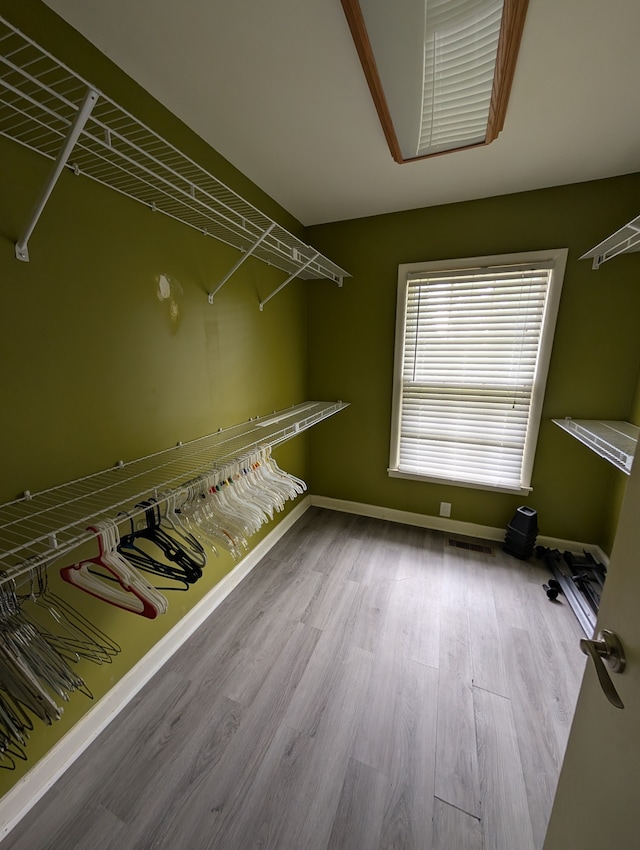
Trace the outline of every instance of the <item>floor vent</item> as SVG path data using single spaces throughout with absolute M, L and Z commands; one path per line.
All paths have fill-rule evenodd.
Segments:
M 460 540 L 450 539 L 448 541 L 448 545 L 452 547 L 471 551 L 486 554 L 492 555 L 493 551 L 492 547 Z

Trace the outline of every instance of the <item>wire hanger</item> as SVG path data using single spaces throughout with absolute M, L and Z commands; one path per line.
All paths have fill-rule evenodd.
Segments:
M 65 600 L 50 589 L 47 565 L 39 564 L 29 570 L 29 593 L 20 597 L 22 613 L 43 635 L 49 644 L 67 660 L 78 661 L 81 657 L 96 664 L 111 663 L 113 658 L 121 652 L 121 647 Z

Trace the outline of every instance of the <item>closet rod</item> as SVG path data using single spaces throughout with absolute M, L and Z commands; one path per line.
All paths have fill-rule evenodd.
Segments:
M 0 569 L 8 571 L 11 578 L 35 565 L 45 564 L 70 551 L 93 536 L 86 528 L 99 519 L 113 518 L 121 511 L 134 510 L 136 504 L 150 497 L 178 491 L 190 481 L 219 467 L 229 467 L 240 458 L 262 447 L 273 447 L 293 437 L 349 405 L 339 402 L 307 402 L 267 416 L 263 416 L 129 462 L 119 462 L 116 466 L 34 494 L 26 492 L 23 497 L 0 506 Z
M 176 477 L 175 483 L 179 480 L 179 484 L 171 489 L 155 488 L 150 492 L 146 488 L 134 496 L 130 495 L 120 504 L 113 505 L 111 509 L 121 508 L 117 515 L 109 515 L 103 512 L 97 515 L 89 513 L 81 522 L 93 525 L 101 520 L 115 519 L 116 523 L 128 522 L 142 516 L 148 509 L 148 500 L 153 499 L 154 504 L 160 508 L 172 498 L 181 496 L 189 485 L 197 484 L 201 479 L 204 493 L 204 481 L 207 475 L 218 474 L 220 482 L 235 475 L 245 464 L 256 462 L 261 451 L 268 447 L 264 446 L 234 457 L 223 464 L 216 461 L 205 463 L 198 467 L 183 465 L 183 474 Z M 45 542 L 50 546 L 51 556 L 48 561 L 34 556 L 15 566 L 0 572 L 0 588 L 9 583 L 17 584 L 31 577 L 39 569 L 46 568 L 70 551 L 69 546 L 58 546 L 58 536 L 77 527 L 79 522 L 78 518 L 71 510 L 69 524 L 44 537 L 39 541 L 35 539 L 32 543 Z M 57 515 L 60 520 L 65 514 L 64 508 L 57 508 Z M 37 533 L 38 523 L 34 521 L 32 528 Z M 96 532 L 92 531 L 87 534 L 87 539 L 93 537 Z M 129 507 L 132 502 L 138 503 L 134 508 Z M 88 504 L 86 498 L 82 504 Z

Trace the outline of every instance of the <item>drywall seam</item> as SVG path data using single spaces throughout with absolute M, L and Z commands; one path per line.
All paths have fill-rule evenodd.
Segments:
M 7 835 L 66 770 L 125 707 L 130 701 L 259 562 L 311 505 L 310 497 L 306 495 L 268 535 L 264 538 L 199 602 L 130 670 L 111 689 L 77 724 L 0 799 L 0 841 Z

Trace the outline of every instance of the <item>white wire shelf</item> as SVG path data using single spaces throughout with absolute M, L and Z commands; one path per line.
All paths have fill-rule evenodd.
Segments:
M 348 273 L 276 223 L 53 56 L 0 16 L 0 134 L 56 162 L 62 157 L 61 169 L 65 166 L 164 214 L 295 276 L 305 279 L 328 279 L 341 285 Z M 28 260 L 26 242 L 57 178 L 54 174 L 24 240 L 15 247 L 18 259 Z
M 623 253 L 640 251 L 640 216 L 638 216 L 580 257 L 580 259 L 592 259 L 594 270 L 605 262 Z
M 582 443 L 625 473 L 630 474 L 634 456 L 640 432 L 640 428 L 624 421 L 602 420 L 577 420 L 567 417 L 563 419 L 552 419 L 553 422 Z
M 0 569 L 5 573 L 0 582 L 19 577 L 34 566 L 45 564 L 67 553 L 94 536 L 86 527 L 101 519 L 115 518 L 119 511 L 133 512 L 136 504 L 151 497 L 178 491 L 190 481 L 207 472 L 231 466 L 234 461 L 262 447 L 273 447 L 291 438 L 348 406 L 343 401 L 333 402 L 308 402 L 258 418 L 129 462 L 119 462 L 115 467 L 33 494 L 26 493 L 23 497 L 0 506 Z

